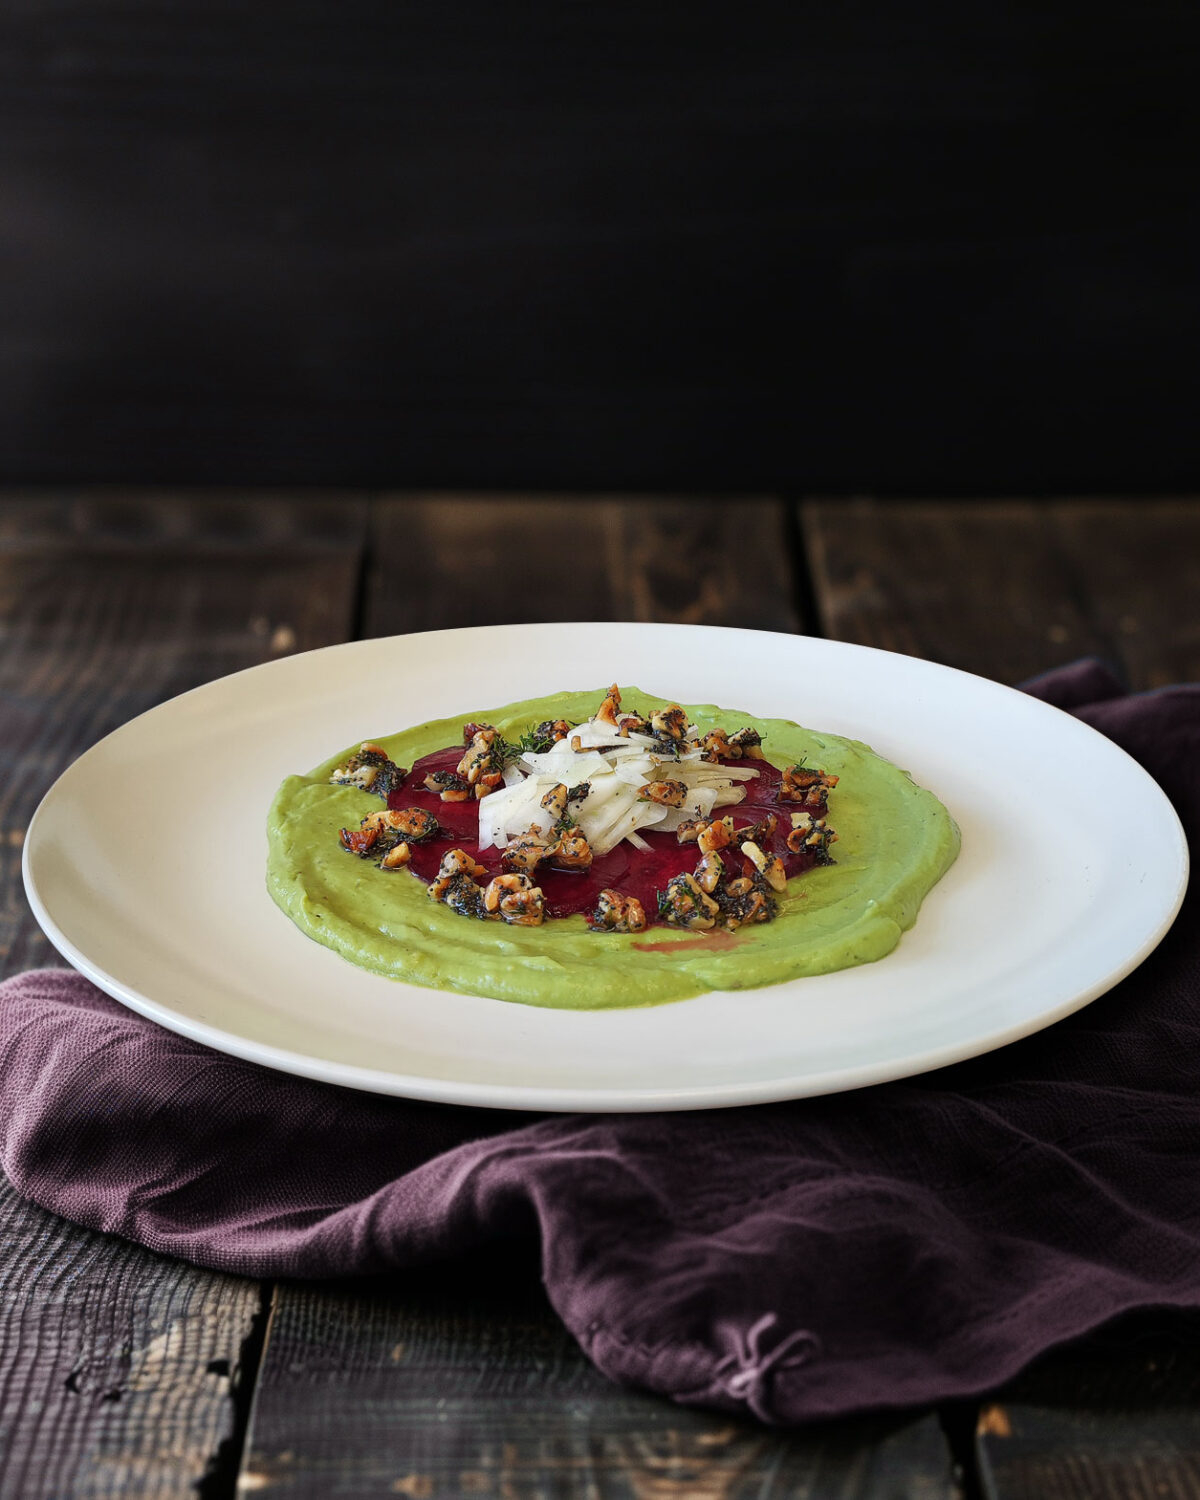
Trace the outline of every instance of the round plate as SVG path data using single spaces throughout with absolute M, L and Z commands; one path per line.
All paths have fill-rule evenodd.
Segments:
M 928 662 L 827 640 L 690 626 L 575 624 L 460 630 L 358 642 L 279 660 L 214 682 L 151 710 L 102 740 L 64 773 L 37 809 L 23 852 L 27 895 L 42 927 L 63 956 L 113 997 L 171 1029 L 253 1062 L 351 1087 L 432 1100 L 521 1109 L 610 1111 L 728 1106 L 831 1092 L 922 1072 L 1017 1040 L 1074 1011 L 1112 986 L 1151 952 L 1176 915 L 1187 880 L 1187 847 L 1176 813 L 1154 781 L 1114 744 L 1073 718 L 1014 690 Z M 944 801 L 962 829 L 962 852 L 895 951 L 878 963 L 749 991 L 714 993 L 652 1009 L 596 1012 L 544 1009 L 410 986 L 362 971 L 306 937 L 272 904 L 265 887 L 265 814 L 284 775 L 307 771 L 344 746 L 428 720 L 625 676 L 667 700 L 711 702 L 864 740 Z M 1124 839 L 1102 809 L 1116 805 L 1139 838 Z

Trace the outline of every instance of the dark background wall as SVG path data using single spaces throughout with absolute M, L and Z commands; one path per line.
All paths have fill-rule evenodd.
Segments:
M 659 0 L 316 3 L 306 0 L 0 0 L 0 482 L 145 481 L 609 487 L 670 485 L 924 492 L 1170 489 L 1200 484 L 1195 428 L 1200 311 L 1196 154 L 1200 12 L 1193 0 L 991 3 L 664 4 Z

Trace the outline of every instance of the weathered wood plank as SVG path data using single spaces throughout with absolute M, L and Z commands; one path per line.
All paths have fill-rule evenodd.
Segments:
M 382 635 L 416 630 L 530 621 L 603 620 L 673 621 L 789 631 L 802 628 L 784 505 L 758 497 L 595 497 L 521 498 L 451 495 L 390 497 L 378 506 L 364 633 Z
M 1042 1361 L 980 1409 L 976 1437 L 981 1485 L 987 1500 L 1086 1500 L 1102 1495 L 1108 1500 L 1196 1500 L 1200 1495 L 1200 1319 L 1146 1313 Z
M 103 734 L 158 701 L 222 673 L 347 636 L 352 630 L 365 521 L 362 503 L 320 500 L 290 504 L 282 498 L 161 496 L 0 496 L 0 973 L 57 960 L 26 909 L 18 875 L 22 835 L 36 802 L 65 764 Z M 194 1496 L 205 1473 L 209 1496 L 230 1493 L 236 1459 L 221 1460 L 221 1448 L 239 1437 L 230 1383 L 260 1307 L 259 1284 L 210 1274 L 69 1225 L 18 1199 L 6 1184 L 0 1187 L 0 1496 L 17 1500 Z
M 1135 689 L 1200 677 L 1200 501 L 1144 502 L 857 502 L 805 502 L 800 510 L 822 625 L 828 635 L 936 660 L 1011 683 L 1087 654 L 1098 654 L 1122 666 Z
M 1078 594 L 1077 580 L 1061 551 L 1052 514 L 1034 502 L 886 502 L 863 499 L 845 502 L 805 501 L 800 511 L 822 626 L 828 636 L 931 659 L 1010 683 L 1090 652 L 1112 657 L 1114 642 L 1095 625 Z
M 158 1257 L 125 1242 L 77 1228 L 21 1200 L 0 1179 L 0 1500 L 77 1500 L 106 1497 L 194 1500 L 197 1482 L 212 1470 L 221 1446 L 234 1436 L 236 1411 L 230 1394 L 242 1375 L 238 1364 L 260 1311 L 260 1287 L 253 1281 L 201 1272 L 181 1262 Z
M 0 490 L 0 549 L 83 549 L 92 554 L 108 551 L 152 552 L 164 548 L 183 548 L 199 553 L 279 549 L 285 553 L 357 551 L 361 545 L 368 500 L 358 492 L 321 490 L 305 495 L 273 490 L 154 490 L 96 486 L 36 491 L 12 488 Z
M 934 1417 L 853 1423 L 791 1434 L 778 1433 L 738 1417 L 686 1409 L 609 1383 L 591 1367 L 561 1326 L 529 1272 L 502 1264 L 487 1269 L 475 1262 L 446 1271 L 405 1277 L 403 1286 L 280 1286 L 277 1291 L 241 1482 L 243 1489 L 298 1497 L 493 1496 L 514 1500 L 585 1497 L 589 1500 L 743 1500 L 802 1495 L 853 1497 L 952 1497 L 958 1494 L 946 1445 Z
M 1135 688 L 1154 688 L 1177 682 L 1200 680 L 1200 499 L 1062 502 L 1053 506 L 1053 519 L 1063 553 L 1082 583 L 1090 616 L 1101 633 L 1113 642 Z
M 365 520 L 362 502 L 286 502 L 200 498 L 133 496 L 48 497 L 45 511 L 25 497 L 0 497 L 0 974 L 57 961 L 24 903 L 19 870 L 24 831 L 37 802 L 64 766 L 103 735 L 152 705 L 202 682 L 273 657 L 344 639 L 352 629 Z

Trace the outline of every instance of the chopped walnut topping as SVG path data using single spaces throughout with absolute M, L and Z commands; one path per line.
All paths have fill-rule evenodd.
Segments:
M 642 904 L 636 897 L 624 895 L 614 889 L 604 889 L 600 893 L 596 907 L 587 919 L 593 930 L 617 933 L 635 933 L 645 930 L 648 924 Z
M 713 852 L 704 855 L 697 866 L 694 873 L 697 882 L 706 894 L 712 895 L 725 878 L 726 870 L 724 863 L 719 853 Z
M 428 790 L 439 793 L 442 801 L 457 802 L 470 800 L 473 795 L 472 789 L 465 777 L 448 770 L 429 772 L 424 779 L 424 784 Z
M 735 732 L 728 740 L 730 754 L 736 758 L 742 756 L 755 759 L 764 759 L 760 734 L 750 725 Z
M 464 876 L 459 876 L 450 881 L 447 887 L 439 899 L 460 915 L 478 919 L 486 919 L 488 914 L 483 903 L 483 890 L 477 882 Z
M 774 917 L 776 910 L 775 903 L 757 883 L 747 877 L 741 877 L 729 882 L 718 894 L 723 924 L 728 930 L 735 930 L 742 926 L 766 922 Z
M 609 689 L 606 697 L 596 715 L 597 721 L 609 724 L 615 728 L 617 727 L 617 717 L 621 703 L 621 697 L 618 685 L 614 683 Z
M 717 727 L 707 733 L 702 739 L 700 743 L 703 758 L 711 762 L 716 762 L 723 758 L 737 758 L 741 752 L 732 750 L 726 731 L 722 728 Z
M 603 889 L 587 919 L 593 929 L 618 933 L 641 932 L 655 918 L 679 928 L 703 932 L 720 925 L 730 929 L 771 920 L 779 907 L 773 894 L 787 890 L 786 868 L 774 849 L 779 820 L 776 814 L 755 811 L 758 821 L 735 830 L 732 816 L 691 817 L 676 826 L 679 845 L 696 844 L 698 861 L 693 872 L 672 877 L 649 916 L 637 898 L 614 889 Z M 595 864 L 590 842 L 575 820 L 593 787 L 587 780 L 571 786 L 568 779 L 540 792 L 541 822 L 509 841 L 501 856 L 502 872 L 490 878 L 487 868 L 464 849 L 447 851 L 427 894 L 463 915 L 521 925 L 540 925 L 545 919 L 544 893 L 535 882 L 538 867 L 584 872 Z M 697 749 L 707 761 L 763 759 L 761 734 L 750 724 L 731 733 L 719 726 L 702 734 L 679 704 L 667 704 L 646 715 L 622 709 L 620 688 L 613 683 L 594 717 L 623 736 L 648 735 L 656 779 L 638 787 L 639 799 L 669 809 L 687 809 L 688 782 L 671 778 L 672 762 Z M 463 752 L 455 768 L 426 773 L 424 786 L 449 802 L 482 799 L 505 784 L 505 760 L 519 754 L 493 725 L 471 721 L 463 724 Z M 804 853 L 817 863 L 833 863 L 827 850 L 837 836 L 820 816 L 839 777 L 795 764 L 781 774 L 779 801 L 797 806 L 786 842 L 791 853 Z M 391 870 L 412 863 L 413 845 L 440 832 L 437 819 L 420 808 L 372 813 L 358 829 L 341 829 L 340 841 L 347 850 Z M 382 747 L 367 741 L 330 779 L 387 796 L 408 774 L 390 761 Z M 581 734 L 562 720 L 546 720 L 521 736 L 519 749 L 540 752 L 565 741 L 574 752 L 583 750 Z M 740 849 L 746 874 L 733 877 L 727 860 Z
M 828 827 L 825 818 L 815 819 L 808 812 L 792 813 L 792 829 L 784 842 L 791 853 L 809 853 L 815 856 L 817 863 L 822 864 L 834 863 L 828 851 L 831 843 L 837 840 L 838 834 Z
M 703 890 L 693 875 L 683 873 L 672 878 L 664 892 L 660 893 L 658 913 L 669 924 L 693 930 L 707 930 L 712 928 L 720 911 L 718 903 Z
M 568 788 L 563 784 L 557 784 L 544 794 L 540 801 L 540 806 L 551 814 L 556 821 L 564 816 L 569 798 Z
M 545 856 L 546 862 L 554 868 L 567 871 L 584 871 L 590 869 L 593 862 L 593 852 L 587 838 L 575 828 L 566 828 L 561 831 L 557 842 Z
M 751 825 L 734 830 L 734 838 L 739 841 L 748 840 L 761 844 L 770 839 L 774 834 L 778 825 L 778 817 L 773 813 L 768 813 L 766 817 Z
M 655 737 L 676 747 L 683 742 L 689 725 L 685 711 L 678 705 L 671 705 L 653 713 L 650 722 Z
M 400 838 L 413 842 L 423 842 L 435 836 L 439 831 L 440 826 L 435 816 L 424 809 L 409 808 L 396 810 L 387 810 L 371 814 L 363 820 L 363 827 L 375 826 L 382 833 L 385 829 L 393 832 Z
M 510 840 L 502 855 L 502 862 L 506 869 L 531 875 L 538 865 L 549 853 L 554 841 L 535 825 L 525 833 Z
M 552 721 L 546 720 L 539 723 L 533 732 L 535 738 L 540 742 L 558 743 L 569 736 L 571 727 L 567 721 L 563 720 Z
M 473 786 L 486 772 L 502 772 L 503 766 L 496 763 L 499 758 L 496 748 L 497 732 L 490 725 L 478 728 L 457 767 L 457 774 Z
M 544 919 L 544 900 L 542 891 L 525 874 L 511 873 L 494 877 L 483 892 L 483 904 L 487 914 L 497 916 L 511 925 L 541 925 Z
M 638 794 L 639 800 L 649 801 L 672 808 L 680 808 L 686 800 L 688 791 L 687 785 L 683 782 L 666 780 L 657 782 L 651 782 L 641 787 Z
M 733 840 L 733 823 L 730 815 L 706 824 L 698 833 L 697 843 L 701 853 L 706 854 L 718 851 L 727 847 Z
M 786 889 L 787 876 L 782 860 L 777 856 L 768 856 L 755 842 L 748 840 L 741 843 L 741 851 L 753 864 L 769 886 L 778 893 Z
M 451 849 L 443 856 L 437 878 L 426 888 L 430 899 L 445 903 L 461 915 L 484 919 L 488 914 L 484 904 L 484 892 L 476 880 L 486 873 L 486 869 L 462 849 Z
M 341 829 L 339 839 L 343 847 L 362 858 L 372 855 L 385 855 L 380 862 L 382 867 L 393 868 L 407 860 L 407 853 L 403 859 L 391 860 L 386 857 L 402 843 L 407 841 L 418 842 L 433 836 L 439 831 L 439 826 L 432 814 L 420 809 L 409 809 L 401 811 L 385 810 L 370 814 L 363 819 L 359 830 Z
M 568 824 L 558 826 L 547 835 L 536 825 L 509 842 L 502 856 L 502 861 L 506 869 L 531 875 L 543 861 L 560 870 L 581 871 L 589 869 L 593 861 L 593 852 L 587 839 L 577 827 Z
M 827 774 L 823 771 L 797 765 L 784 769 L 778 795 L 782 801 L 800 802 L 814 812 L 826 809 L 830 790 L 838 784 L 839 777 Z
M 339 834 L 339 840 L 345 849 L 361 858 L 366 858 L 372 851 L 378 839 L 378 830 L 373 829 L 352 830 L 344 827 Z
M 479 879 L 487 873 L 485 867 L 462 849 L 455 848 L 446 852 L 440 864 L 437 879 L 450 878 L 461 875 L 474 879 Z
M 361 790 L 380 796 L 385 800 L 403 781 L 406 771 L 390 760 L 383 748 L 372 742 L 364 742 L 357 753 L 350 758 L 345 765 L 337 768 L 330 775 L 329 780 L 331 784 L 354 786 Z

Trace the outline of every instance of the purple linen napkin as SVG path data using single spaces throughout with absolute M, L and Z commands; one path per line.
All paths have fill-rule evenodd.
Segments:
M 218 1054 L 139 1019 L 71 972 L 28 973 L 0 986 L 0 1161 L 19 1192 L 65 1217 L 209 1267 L 251 1275 L 317 1277 L 396 1269 L 537 1229 L 550 1299 L 600 1370 L 686 1402 L 742 1409 L 780 1424 L 965 1396 L 993 1388 L 1041 1352 L 1138 1306 L 1200 1307 L 1200 956 L 1194 895 L 1163 945 L 1115 991 L 1047 1031 L 988 1056 L 909 1081 L 785 1105 L 679 1115 L 521 1117 L 384 1099 L 293 1078 Z M 1030 685 L 1125 746 L 1166 788 L 1191 832 L 1200 826 L 1200 686 L 1129 697 L 1098 663 L 1081 663 Z

